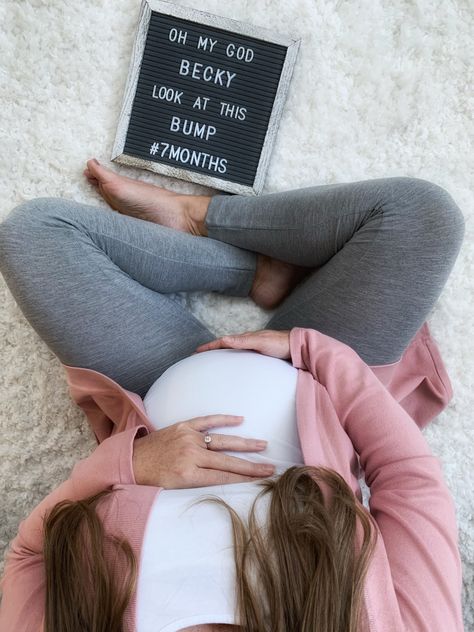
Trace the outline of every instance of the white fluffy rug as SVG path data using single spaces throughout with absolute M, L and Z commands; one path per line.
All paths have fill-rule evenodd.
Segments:
M 473 87 L 472 36 L 474 29 L 474 6 L 471 0 L 365 0 L 355 1 L 299 0 L 203 0 L 194 7 L 303 38 L 263 193 L 311 185 L 398 175 L 426 178 L 444 186 L 459 204 L 467 220 L 465 243 L 443 293 L 428 322 L 439 343 L 454 387 L 454 397 L 448 408 L 423 432 L 440 460 L 456 503 L 464 571 L 464 629 L 474 631 L 473 422 L 473 244 Z M 1 85 L 0 220 L 20 201 L 40 196 L 61 196 L 105 206 L 81 174 L 87 159 L 95 156 L 121 173 L 184 192 L 206 193 L 213 190 L 141 170 L 109 163 L 140 6 L 139 0 L 60 2 L 44 0 L 0 1 Z M 0 544 L 2 552 L 16 532 L 18 523 L 49 491 L 67 477 L 75 461 L 88 455 L 96 445 L 82 412 L 70 401 L 61 365 L 24 318 L 0 276 L 1 307 L 1 446 L 0 465 L 1 505 Z M 262 327 L 270 316 L 247 299 L 194 293 L 180 297 L 217 335 Z

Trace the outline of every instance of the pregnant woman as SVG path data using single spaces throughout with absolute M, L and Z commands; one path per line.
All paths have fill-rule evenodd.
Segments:
M 98 442 L 93 454 L 77 463 L 68 479 L 50 494 L 22 521 L 9 549 L 1 585 L 0 631 L 95 632 L 134 630 L 141 632 L 425 632 L 462 630 L 461 569 L 454 504 L 441 470 L 421 431 L 448 404 L 454 392 L 426 320 L 444 288 L 464 238 L 464 216 L 448 191 L 433 183 L 413 177 L 393 177 L 309 187 L 261 195 L 184 195 L 116 174 L 93 159 L 83 173 L 112 208 L 94 206 L 56 197 L 31 199 L 14 208 L 0 226 L 0 269 L 24 316 L 62 363 L 72 398 L 85 413 Z M 216 337 L 172 295 L 181 291 L 204 291 L 251 298 L 262 308 L 274 310 L 264 330 Z M 368 508 L 363 504 L 359 480 L 363 476 L 370 490 Z

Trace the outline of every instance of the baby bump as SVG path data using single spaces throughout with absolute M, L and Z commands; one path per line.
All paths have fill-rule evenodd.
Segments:
M 280 469 L 285 469 L 291 464 L 304 463 L 297 429 L 296 392 L 298 370 L 288 361 L 266 356 L 250 350 L 218 349 L 195 354 L 181 360 L 167 369 L 152 385 L 144 398 L 145 411 L 156 430 L 186 419 L 213 414 L 244 415 L 243 421 L 238 425 L 212 428 L 211 432 L 268 440 L 268 447 L 261 453 L 225 451 L 228 454 L 255 461 L 271 461 Z

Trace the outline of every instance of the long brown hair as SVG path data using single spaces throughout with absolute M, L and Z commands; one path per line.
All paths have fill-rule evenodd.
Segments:
M 194 502 L 212 502 L 223 505 L 229 512 L 232 523 L 237 584 L 237 606 L 236 619 L 243 632 L 355 632 L 360 628 L 363 613 L 363 585 L 377 537 L 376 523 L 370 513 L 360 502 L 344 479 L 334 469 L 304 465 L 291 467 L 281 474 L 258 482 L 262 489 L 253 502 L 247 523 L 220 497 L 209 495 Z M 104 554 L 105 530 L 94 508 L 98 500 L 113 490 L 105 490 L 82 501 L 62 501 L 53 507 L 44 521 L 44 554 L 46 578 L 45 632 L 124 632 L 123 615 L 137 583 L 137 563 L 130 545 L 124 539 L 110 538 L 117 552 L 125 555 L 129 565 L 129 574 L 124 578 L 116 577 Z M 255 513 L 257 500 L 271 493 L 264 535 L 257 522 Z M 363 539 L 358 548 L 357 524 L 363 528 Z

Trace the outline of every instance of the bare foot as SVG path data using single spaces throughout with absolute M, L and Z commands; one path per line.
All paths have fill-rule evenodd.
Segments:
M 256 304 L 265 309 L 272 309 L 278 306 L 297 284 L 313 270 L 307 267 L 302 267 L 287 263 L 258 253 L 256 274 L 253 285 L 249 294 Z
M 211 196 L 184 194 L 177 193 L 162 187 L 118 174 L 93 159 L 89 159 L 84 174 L 90 183 L 94 186 L 109 205 L 120 213 L 156 223 L 198 236 L 208 236 L 205 219 Z M 291 291 L 296 284 L 312 269 L 295 266 L 258 253 L 255 278 L 250 294 L 255 303 L 265 309 L 271 309 L 277 306 Z
M 83 173 L 111 207 L 121 213 L 159 224 L 198 236 L 207 236 L 207 231 L 204 222 L 211 196 L 180 194 L 159 186 L 121 175 L 107 168 L 94 159 L 89 159 Z

